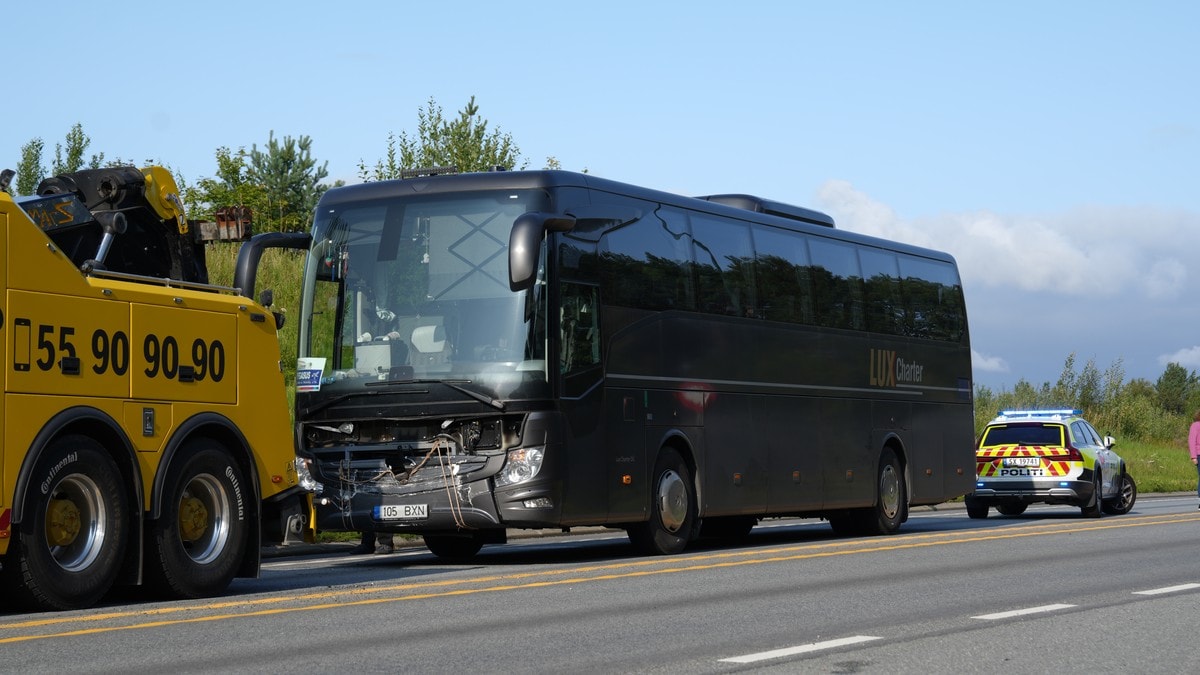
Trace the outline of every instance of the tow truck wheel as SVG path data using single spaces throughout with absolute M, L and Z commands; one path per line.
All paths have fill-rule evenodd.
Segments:
M 1103 508 L 1105 513 L 1113 515 L 1123 515 L 1129 512 L 1136 501 L 1137 489 L 1135 482 L 1129 474 L 1123 472 L 1120 481 L 1120 486 L 1117 497 L 1103 502 Z
M 128 543 L 128 504 L 122 497 L 126 492 L 115 462 L 97 441 L 81 435 L 66 435 L 52 442 L 38 460 L 26 494 L 22 519 L 3 565 L 7 595 L 20 605 L 32 608 L 63 610 L 83 608 L 94 604 L 106 594 L 116 580 Z
M 1083 517 L 1092 518 L 1097 518 L 1101 516 L 1102 512 L 1102 477 L 1098 468 L 1094 473 L 1093 497 L 1089 503 L 1081 507 L 1081 513 Z
M 630 540 L 640 552 L 650 555 L 668 555 L 682 552 L 692 537 L 697 519 L 697 500 L 690 470 L 677 451 L 664 447 L 659 454 L 652 477 L 652 488 L 649 521 L 631 525 L 628 530 Z
M 185 446 L 171 468 L 163 488 L 161 515 L 158 519 L 147 524 L 147 573 L 149 584 L 168 596 L 187 598 L 208 597 L 224 591 L 236 573 L 246 549 L 249 487 L 240 469 L 223 446 L 211 439 L 192 440 Z

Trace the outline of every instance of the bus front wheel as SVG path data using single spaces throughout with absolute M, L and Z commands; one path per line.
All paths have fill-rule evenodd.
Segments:
M 668 555 L 682 552 L 692 537 L 697 519 L 697 499 L 690 469 L 676 450 L 664 448 L 659 454 L 652 477 L 650 516 L 649 521 L 633 524 L 628 531 L 630 540 L 640 552 L 650 555 Z
M 147 574 L 150 584 L 166 595 L 185 598 L 207 597 L 223 592 L 234 577 L 247 547 L 250 488 L 240 468 L 223 446 L 211 439 L 192 440 L 182 450 L 182 461 L 174 462 L 163 488 L 162 511 L 158 519 L 147 525 Z
M 52 442 L 38 460 L 26 498 L 22 520 L 3 566 L 8 595 L 21 605 L 33 608 L 64 610 L 85 608 L 100 600 L 114 584 L 127 547 L 129 535 L 126 490 L 115 462 L 96 440 L 82 435 L 66 435 Z

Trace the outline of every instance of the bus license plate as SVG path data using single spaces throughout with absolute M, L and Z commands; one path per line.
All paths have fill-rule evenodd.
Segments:
M 1008 467 L 1040 467 L 1041 463 L 1041 459 L 1038 457 L 1006 457 L 1003 461 L 1003 466 Z
M 380 520 L 403 520 L 424 519 L 428 517 L 428 504 L 404 504 L 402 505 L 382 505 L 377 507 L 376 519 Z

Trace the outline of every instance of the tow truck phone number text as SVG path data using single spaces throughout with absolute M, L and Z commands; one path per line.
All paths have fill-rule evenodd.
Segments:
M 148 378 L 162 377 L 175 380 L 183 369 L 191 369 L 190 381 L 202 381 L 207 377 L 214 383 L 223 380 L 226 362 L 225 346 L 218 340 L 206 341 L 197 337 L 191 344 L 191 365 L 180 364 L 180 349 L 177 339 L 170 335 L 162 337 L 152 333 L 146 335 L 142 345 L 143 355 L 148 366 L 143 371 Z M 91 352 L 96 362 L 91 366 L 93 373 L 101 375 L 111 370 L 115 375 L 122 376 L 128 372 L 130 356 L 130 339 L 124 331 L 117 331 L 110 334 L 103 329 L 97 329 L 91 335 Z M 78 358 L 73 340 L 75 332 L 74 327 L 39 324 L 37 330 L 37 349 L 41 357 L 35 361 L 42 371 L 50 371 L 60 355 L 72 359 Z

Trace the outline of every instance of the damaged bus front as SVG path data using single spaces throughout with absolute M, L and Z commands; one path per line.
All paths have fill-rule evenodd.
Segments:
M 319 487 L 315 497 L 318 529 L 422 534 L 431 551 L 450 558 L 473 555 L 483 543 L 504 541 L 505 528 L 552 526 L 560 521 L 562 488 L 552 465 L 561 436 L 547 371 L 548 310 L 543 261 L 545 229 L 570 227 L 569 219 L 543 216 L 549 198 L 543 189 L 418 191 L 420 181 L 394 181 L 330 190 L 318 207 L 304 281 L 296 399 L 298 445 Z

